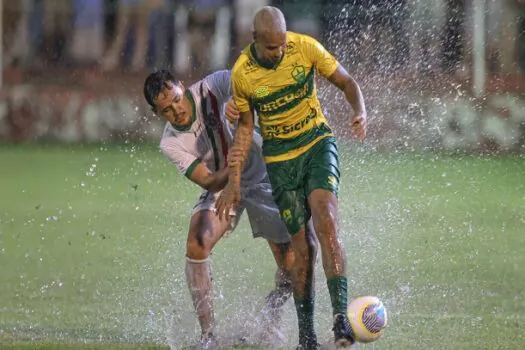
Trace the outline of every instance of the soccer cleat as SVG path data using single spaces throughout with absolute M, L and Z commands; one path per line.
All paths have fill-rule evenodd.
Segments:
M 299 344 L 296 348 L 296 350 L 319 350 L 321 349 L 321 345 L 316 341 L 314 342 L 307 342 L 303 344 Z
M 297 346 L 296 350 L 319 350 L 321 349 L 321 345 L 317 342 L 317 338 L 315 334 L 307 337 L 300 337 L 299 341 L 299 345 Z
M 217 340 L 213 333 L 205 333 L 207 334 L 202 334 L 198 348 L 198 350 L 210 350 L 219 349 L 219 345 Z
M 348 319 L 346 315 L 338 314 L 334 316 L 334 324 L 333 328 L 334 336 L 334 342 L 337 349 L 348 348 L 354 344 L 355 340 L 355 336 Z

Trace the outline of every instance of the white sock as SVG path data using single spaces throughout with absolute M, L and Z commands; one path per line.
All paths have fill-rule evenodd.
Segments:
M 199 260 L 194 260 L 187 257 L 185 272 L 188 286 L 193 302 L 194 307 L 198 317 L 199 323 L 201 327 L 202 334 L 208 334 L 213 332 L 215 325 L 213 307 L 213 296 L 211 276 L 211 269 L 209 259 Z

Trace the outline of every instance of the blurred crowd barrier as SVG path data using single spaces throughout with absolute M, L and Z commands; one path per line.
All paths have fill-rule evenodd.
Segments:
M 367 98 L 371 122 L 371 141 L 384 146 L 483 149 L 524 151 L 525 92 L 525 0 L 192 0 L 2 0 L 2 87 L 0 91 L 0 139 L 15 141 L 54 139 L 71 142 L 131 139 L 157 139 L 162 124 L 154 118 L 142 100 L 141 87 L 144 76 L 154 68 L 169 68 L 188 84 L 210 71 L 230 67 L 240 52 L 251 40 L 251 22 L 256 10 L 265 5 L 275 5 L 282 9 L 287 18 L 289 29 L 314 36 L 330 49 L 360 82 Z M 342 136 L 346 135 L 346 121 L 349 114 L 344 103 L 333 103 L 335 90 L 321 82 L 320 93 L 333 124 Z M 474 66 L 481 67 L 485 78 L 483 96 L 472 96 Z M 475 60 L 476 34 L 483 39 L 482 65 Z M 484 14 L 481 20 L 474 15 L 474 5 L 481 6 Z
M 420 72 L 442 70 L 465 71 L 472 62 L 473 14 L 473 0 L 230 0 L 34 0 L 4 1 L 2 10 L 3 30 L 3 67 L 58 68 L 96 67 L 104 71 L 120 70 L 137 71 L 155 67 L 171 67 L 179 73 L 186 74 L 192 71 L 206 71 L 229 67 L 242 48 L 250 42 L 252 14 L 259 8 L 267 4 L 280 6 L 287 17 L 290 29 L 306 33 L 318 38 L 335 51 L 340 46 L 353 64 L 364 61 L 372 72 L 385 65 L 394 70 L 416 69 Z M 476 0 L 484 3 L 487 69 L 492 73 L 515 74 L 525 70 L 525 0 Z

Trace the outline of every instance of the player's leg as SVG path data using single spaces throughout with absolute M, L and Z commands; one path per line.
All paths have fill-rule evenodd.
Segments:
M 274 258 L 277 267 L 275 274 L 275 287 L 269 292 L 265 298 L 266 302 L 260 313 L 260 322 L 258 326 L 257 340 L 260 345 L 266 345 L 270 347 L 278 347 L 283 344 L 285 338 L 282 331 L 282 317 L 284 309 L 283 307 L 292 295 L 291 269 L 294 262 L 294 256 L 290 242 L 282 243 L 277 243 L 267 239 L 267 241 Z
M 273 190 L 273 196 L 280 211 L 281 218 L 291 236 L 291 247 L 295 256 L 291 271 L 294 300 L 297 314 L 299 330 L 299 344 L 302 349 L 316 349 L 318 345 L 314 325 L 314 306 L 315 302 L 314 269 L 317 247 L 317 242 L 310 230 L 306 231 L 306 224 L 309 218 L 309 214 L 305 207 L 306 199 L 301 178 L 297 173 L 298 169 L 296 159 L 282 162 L 266 164 Z
M 294 254 L 290 242 L 290 236 L 285 225 L 282 221 L 276 204 L 273 198 L 271 185 L 266 181 L 243 191 L 241 204 L 246 210 L 254 238 L 260 237 L 266 240 L 276 263 L 275 286 L 267 295 L 265 305 L 261 310 L 257 318 L 258 324 L 255 332 L 251 335 L 258 344 L 270 347 L 279 347 L 285 339 L 281 330 L 282 307 L 292 295 L 291 270 L 294 260 Z
M 271 291 L 267 298 L 267 306 L 270 308 L 279 308 L 291 295 L 292 290 L 291 283 L 291 270 L 294 260 L 294 254 L 290 242 L 290 236 L 287 229 L 280 216 L 278 208 L 273 198 L 272 192 L 272 188 L 269 182 L 263 182 L 243 193 L 242 205 L 246 210 L 252 231 L 254 237 L 262 237 L 267 241 L 277 266 L 277 270 L 275 276 L 275 289 Z
M 342 285 L 346 286 L 346 260 L 343 246 L 338 237 L 338 201 L 336 195 L 332 192 L 322 189 L 315 189 L 310 194 L 308 198 L 308 202 L 311 209 L 312 217 L 322 253 L 323 266 L 328 283 L 329 289 L 331 290 L 332 304 L 335 313 L 339 313 L 345 310 L 344 303 L 339 296 L 342 294 L 333 289 L 343 289 Z M 341 288 L 330 283 L 338 279 L 337 285 L 341 284 Z
M 337 347 L 349 347 L 354 341 L 354 336 L 347 319 L 347 302 L 348 298 L 347 289 L 346 262 L 343 245 L 338 236 L 338 223 L 339 217 L 337 196 L 339 180 L 339 169 L 337 147 L 333 138 L 326 138 L 313 147 L 309 153 L 306 187 L 308 195 L 308 206 L 311 212 L 314 228 L 321 247 L 323 264 L 329 290 L 334 318 L 334 334 Z
M 291 295 L 292 291 L 291 271 L 294 261 L 294 254 L 290 242 L 282 243 L 278 243 L 268 240 L 269 247 L 272 252 L 277 268 L 275 275 L 275 289 L 267 296 L 268 306 L 272 308 L 279 308 L 286 302 Z
M 277 270 L 275 276 L 275 282 L 276 286 L 274 291 L 272 291 L 268 297 L 269 304 L 271 307 L 278 308 L 282 306 L 288 299 L 292 292 L 292 280 L 291 275 L 293 266 L 295 259 L 295 255 L 290 242 L 286 243 L 278 243 L 268 240 L 268 242 L 277 266 Z M 312 258 L 315 263 L 317 255 L 317 243 L 311 219 L 306 226 L 306 236 L 310 242 L 311 241 L 314 246 L 312 252 L 313 256 Z
M 295 259 L 292 270 L 293 295 L 298 319 L 299 339 L 299 344 L 301 349 L 317 349 L 318 345 L 314 325 L 315 287 L 314 269 L 317 252 L 317 241 L 311 232 L 303 228 L 292 235 L 291 245 L 295 255 Z
M 211 274 L 211 267 L 209 259 L 210 253 L 217 242 L 227 230 L 230 224 L 227 220 L 221 220 L 212 210 L 200 210 L 195 212 L 191 217 L 187 240 L 186 259 L 185 274 L 195 310 L 198 318 L 202 333 L 201 346 L 206 347 L 208 342 L 213 342 L 213 333 L 215 324 L 214 320 L 213 303 L 213 294 Z

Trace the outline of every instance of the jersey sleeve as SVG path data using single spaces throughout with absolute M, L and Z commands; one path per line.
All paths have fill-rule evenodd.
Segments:
M 245 78 L 241 69 L 235 69 L 232 71 L 231 82 L 234 102 L 236 103 L 237 107 L 241 113 L 246 112 L 250 110 L 250 98 L 251 94 L 249 88 L 249 86 L 245 79 Z
M 326 78 L 330 77 L 334 73 L 337 68 L 339 63 L 333 55 L 320 43 L 312 37 L 304 36 L 304 52 L 306 56 L 312 63 L 316 68 L 320 75 Z
M 186 151 L 178 144 L 177 140 L 173 137 L 162 138 L 160 145 L 161 152 L 167 157 L 169 161 L 175 165 L 179 172 L 189 178 L 190 178 L 195 168 L 200 162 L 198 158 Z
M 212 74 L 207 77 L 207 82 L 210 89 L 216 93 L 221 101 L 226 101 L 232 96 L 231 83 L 230 85 L 231 72 L 228 70 L 221 70 Z

